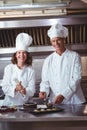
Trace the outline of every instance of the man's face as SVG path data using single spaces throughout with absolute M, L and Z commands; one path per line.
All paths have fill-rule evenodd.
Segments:
M 55 37 L 50 40 L 52 45 L 56 50 L 56 51 L 60 51 L 65 48 L 64 43 L 65 39 L 63 38 Z

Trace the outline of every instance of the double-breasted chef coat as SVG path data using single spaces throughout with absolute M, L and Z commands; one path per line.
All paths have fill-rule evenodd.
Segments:
M 64 96 L 63 104 L 80 104 L 85 102 L 84 94 L 83 93 L 80 85 L 82 74 L 81 59 L 78 53 L 75 52 L 70 50 L 66 49 L 64 53 L 61 56 L 54 52 L 45 59 L 42 71 L 42 80 L 40 86 L 40 91 L 42 92 L 46 92 L 49 97 L 49 102 L 54 102 L 55 97 L 59 95 L 60 94 Z
M 5 67 L 3 79 L 2 84 L 2 90 L 4 91 L 5 97 L 4 102 L 3 100 L 3 105 L 21 105 L 29 100 L 29 98 L 30 98 L 34 95 L 35 91 L 35 73 L 33 69 L 31 68 L 33 67 L 27 66 L 26 66 L 22 69 L 20 69 L 16 66 L 18 65 L 10 64 Z M 20 82 L 21 80 L 21 84 L 22 84 L 25 89 L 26 87 L 26 95 L 23 95 L 19 92 L 15 92 L 15 88 L 17 84 L 17 82 Z

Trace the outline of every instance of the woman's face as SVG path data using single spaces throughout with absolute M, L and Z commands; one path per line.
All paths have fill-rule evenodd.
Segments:
M 27 52 L 25 51 L 19 50 L 21 51 L 17 51 L 16 53 L 17 63 L 25 64 L 25 62 L 27 58 Z
M 56 50 L 57 51 L 63 51 L 61 50 L 65 49 L 64 42 L 65 39 L 63 38 L 55 37 L 51 39 L 51 43 L 52 45 Z

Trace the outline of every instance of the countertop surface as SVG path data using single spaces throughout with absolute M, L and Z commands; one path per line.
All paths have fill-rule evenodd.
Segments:
M 55 105 L 55 107 L 59 107 L 63 109 L 63 111 L 56 112 L 50 113 L 36 114 L 36 115 L 31 113 L 28 111 L 20 111 L 21 106 L 19 106 L 17 107 L 17 111 L 13 112 L 0 113 L 0 122 L 4 122 L 2 121 L 7 122 L 38 122 L 49 121 L 47 122 L 52 121 L 87 121 L 87 105 L 83 104 L 81 105 L 77 105 L 78 104 L 74 105 Z

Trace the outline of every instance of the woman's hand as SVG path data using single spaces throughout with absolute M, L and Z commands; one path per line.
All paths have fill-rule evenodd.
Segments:
M 23 87 L 21 83 L 21 80 L 18 84 L 17 82 L 16 89 L 15 87 L 16 92 L 20 91 L 24 88 Z
M 16 85 L 15 91 L 18 92 L 20 92 L 22 94 L 26 94 L 26 89 L 22 86 L 21 81 Z
M 58 104 L 62 103 L 63 99 L 64 101 L 64 96 L 63 95 L 59 95 L 55 98 L 54 103 L 54 104 Z
M 22 89 L 21 89 L 20 93 L 26 95 L 26 89 L 24 88 Z

